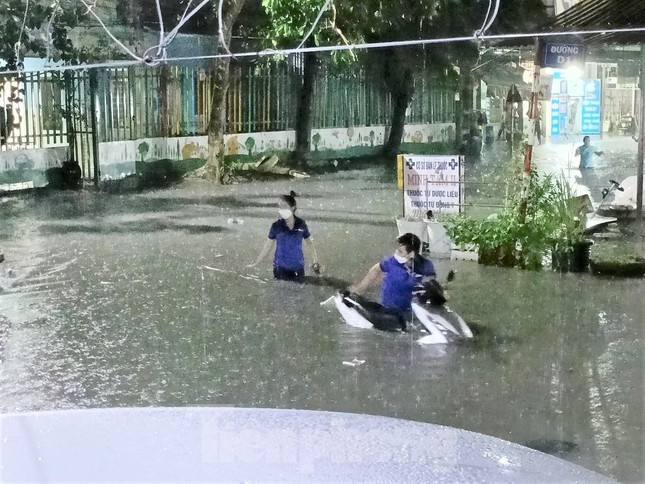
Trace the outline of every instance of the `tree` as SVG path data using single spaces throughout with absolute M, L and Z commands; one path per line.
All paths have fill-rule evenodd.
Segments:
M 224 135 L 226 108 L 226 95 L 229 87 L 230 57 L 223 57 L 215 60 L 213 71 L 213 84 L 211 96 L 211 107 L 208 128 L 208 156 L 205 168 L 206 177 L 222 184 L 222 172 L 221 168 L 223 163 L 225 150 Z M 244 5 L 245 0 L 225 0 L 223 7 L 222 27 L 223 31 L 223 40 L 226 45 L 230 45 L 233 27 Z M 223 46 L 220 45 L 220 52 L 223 52 Z
M 382 42 L 449 37 L 469 36 L 482 27 L 490 3 L 483 0 L 404 0 L 394 3 L 385 3 L 378 0 L 363 0 L 359 3 L 345 4 L 338 11 L 338 26 L 354 39 L 370 42 Z M 470 42 L 431 44 L 421 47 L 394 47 L 368 51 L 361 57 L 368 66 L 376 67 L 392 98 L 391 132 L 384 148 L 384 155 L 390 158 L 398 153 L 405 123 L 405 113 L 414 94 L 413 76 L 421 66 L 427 67 L 422 75 L 437 75 L 451 66 L 458 66 L 460 70 L 462 109 L 472 109 L 473 69 L 477 63 L 481 46 L 474 40 Z M 544 17 L 544 3 L 540 0 L 515 0 L 504 2 L 488 33 L 510 33 L 534 28 Z
M 433 22 L 438 13 L 441 0 L 402 0 L 398 2 L 382 2 L 378 0 L 363 0 L 358 3 L 339 7 L 337 18 L 337 26 L 354 41 L 374 43 L 407 40 L 415 40 L 434 37 Z M 362 53 L 360 59 L 376 79 L 382 79 L 385 90 L 391 96 L 392 106 L 389 136 L 383 150 L 383 155 L 388 159 L 393 157 L 398 153 L 404 130 L 406 112 L 414 94 L 414 78 L 418 73 L 420 66 L 432 65 L 438 73 L 446 66 L 445 62 L 431 62 L 434 56 L 430 49 L 421 47 L 388 47 L 381 49 L 372 49 Z
M 391 97 L 392 101 L 392 107 L 390 131 L 389 136 L 383 148 L 383 154 L 386 159 L 393 158 L 398 154 L 403 135 L 404 129 L 406 112 L 414 93 L 414 81 L 413 83 L 414 72 L 412 67 L 413 63 L 405 58 L 411 54 L 402 48 L 386 49 L 383 53 L 384 59 L 382 65 L 384 82 Z
M 475 41 L 444 44 L 431 47 L 435 57 L 445 63 L 449 63 L 459 67 L 460 77 L 460 110 L 457 114 L 457 140 L 459 143 L 460 131 L 467 131 L 473 121 L 468 115 L 474 108 L 473 89 L 479 80 L 474 69 L 478 64 L 484 64 L 480 54 L 488 47 Z M 441 0 L 438 14 L 433 21 L 433 28 L 437 37 L 448 37 L 472 35 L 474 31 L 482 27 L 489 4 L 480 0 Z M 509 33 L 534 30 L 545 19 L 545 7 L 542 0 L 515 0 L 503 3 L 491 27 L 487 30 L 487 34 Z
M 210 116 L 207 130 L 208 140 L 208 157 L 205 165 L 200 171 L 200 175 L 219 183 L 223 182 L 222 167 L 225 153 L 224 134 L 226 123 L 226 100 L 229 84 L 231 57 L 216 58 L 212 63 L 213 84 L 211 95 Z M 235 0 L 223 0 L 221 22 L 222 34 L 220 38 L 219 53 L 226 54 L 231 42 L 233 30 L 239 18 L 243 19 L 242 24 L 253 25 L 259 21 L 254 18 L 257 11 L 257 1 Z M 145 26 L 160 27 L 155 0 L 118 0 L 117 10 L 123 22 L 128 20 L 130 25 L 141 27 Z M 218 15 L 219 1 L 210 3 L 210 8 L 201 8 L 179 31 L 219 37 L 219 24 Z M 186 10 L 191 11 L 198 2 L 187 0 L 162 0 L 161 5 L 161 12 L 166 32 L 178 24 Z M 133 8 L 139 11 L 140 15 L 132 17 L 131 12 Z M 239 25 L 237 29 L 244 33 L 245 25 Z M 243 7 L 248 4 L 249 8 L 243 12 Z M 162 84 L 165 76 L 162 70 Z
M 286 47 L 303 38 L 313 26 L 314 21 L 325 4 L 327 0 L 262 0 L 262 4 L 268 17 L 268 33 L 272 38 L 274 47 Z M 318 55 L 314 52 L 303 53 L 301 72 L 301 87 L 298 93 L 295 132 L 295 144 L 292 156 L 293 161 L 302 168 L 306 168 L 309 155 L 312 125 L 312 105 L 315 81 L 319 66 Z M 305 47 L 312 47 L 320 44 L 325 39 L 324 35 L 326 23 L 321 20 L 305 42 Z
M 367 42 L 371 43 L 471 35 L 482 26 L 489 4 L 482 0 L 402 0 L 398 2 L 383 2 L 379 0 L 364 0 L 360 1 L 339 3 L 329 27 L 333 30 L 343 32 L 350 42 Z M 472 87 L 474 83 L 472 72 L 479 58 L 479 46 L 476 41 L 450 44 L 435 44 L 422 47 L 390 47 L 361 53 L 360 59 L 383 83 L 392 100 L 391 127 L 389 136 L 384 147 L 384 156 L 389 159 L 398 153 L 404 130 L 406 111 L 414 94 L 414 78 L 421 66 L 426 66 L 422 75 L 439 75 L 452 65 L 459 66 L 461 74 L 462 109 L 472 109 Z M 544 8 L 542 0 L 517 0 L 504 4 L 489 32 L 513 32 L 533 27 L 543 18 Z M 303 6 L 298 2 L 288 2 L 284 0 L 264 0 L 265 6 L 269 4 L 279 12 L 273 15 L 275 29 L 283 34 L 284 38 L 293 37 L 295 33 L 302 34 L 313 18 L 313 11 L 303 16 Z M 308 99 L 301 96 L 301 101 Z
M 307 46 L 319 45 L 329 41 L 337 44 L 339 39 L 347 42 L 377 42 L 415 38 L 420 38 L 424 33 L 429 34 L 429 20 L 436 14 L 437 0 L 406 0 L 386 3 L 379 0 L 362 0 L 332 4 L 331 11 L 319 24 L 308 41 Z M 393 97 L 392 127 L 385 149 L 387 156 L 397 152 L 402 138 L 406 110 L 412 98 L 414 88 L 412 79 L 421 49 L 407 48 L 391 48 L 375 52 L 369 51 L 360 56 L 365 65 L 372 69 L 377 78 L 382 79 L 387 92 Z M 303 37 L 312 24 L 317 14 L 325 3 L 323 0 L 262 0 L 271 21 L 271 32 L 276 35 L 276 46 L 282 46 Z M 318 64 L 318 54 L 308 52 L 304 57 L 302 76 L 302 88 L 299 94 L 298 112 L 296 118 L 296 146 L 293 156 L 302 163 L 310 149 L 311 129 L 311 104 L 315 77 Z M 336 56 L 346 60 L 348 57 Z
M 6 63 L 3 70 L 15 70 L 27 55 L 44 58 L 48 57 L 55 61 L 63 61 L 67 63 L 78 63 L 87 60 L 92 53 L 88 48 L 75 48 L 68 36 L 69 31 L 80 23 L 85 8 L 75 0 L 60 0 L 52 2 L 33 0 L 28 5 L 22 0 L 5 0 L 3 6 L 4 12 L 0 13 L 0 58 Z M 19 48 L 17 52 L 15 47 L 19 41 Z

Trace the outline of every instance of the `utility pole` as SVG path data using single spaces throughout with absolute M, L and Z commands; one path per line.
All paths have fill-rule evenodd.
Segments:
M 640 116 L 638 146 L 638 159 L 637 182 L 637 192 L 636 211 L 637 219 L 642 223 L 643 213 L 643 187 L 644 165 L 645 124 L 645 42 L 640 44 L 641 61 L 640 72 Z
M 534 70 L 532 87 L 529 104 L 528 119 L 529 117 L 528 140 L 525 149 L 524 165 L 523 169 L 525 173 L 530 173 L 531 169 L 533 146 L 535 142 L 536 133 L 535 132 L 535 125 L 538 114 L 538 95 L 540 75 L 540 49 L 539 42 L 536 38 L 535 43 L 536 51 L 534 65 Z

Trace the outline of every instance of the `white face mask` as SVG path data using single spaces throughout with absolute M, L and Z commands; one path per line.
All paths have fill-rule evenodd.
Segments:
M 293 212 L 291 210 L 287 209 L 279 209 L 278 211 L 281 218 L 284 219 L 289 219 L 293 214 Z
M 397 262 L 401 264 L 402 264 L 406 263 L 409 259 L 398 254 L 399 253 L 394 253 L 394 257 Z

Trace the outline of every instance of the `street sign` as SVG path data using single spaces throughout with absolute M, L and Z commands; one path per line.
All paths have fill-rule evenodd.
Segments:
M 544 50 L 544 62 L 543 67 L 561 68 L 565 68 L 573 66 L 577 66 L 582 67 L 585 62 L 585 56 L 586 52 L 584 44 L 573 44 L 551 43 L 547 43 Z

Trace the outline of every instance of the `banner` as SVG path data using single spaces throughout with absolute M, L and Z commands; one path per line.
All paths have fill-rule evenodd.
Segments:
M 584 85 L 584 96 L 582 102 L 582 127 L 581 132 L 584 134 L 599 134 L 601 131 L 601 85 L 600 80 L 585 80 Z
M 403 162 L 404 217 L 422 219 L 426 218 L 427 213 L 430 209 L 435 217 L 440 214 L 453 213 L 459 213 L 464 200 L 461 182 L 464 162 L 462 156 L 456 155 L 435 156 L 413 155 L 402 155 Z
M 538 88 L 538 101 L 550 101 L 552 96 L 553 76 L 547 75 L 543 75 L 541 74 L 539 79 Z
M 551 135 L 556 136 L 566 134 L 598 134 L 601 130 L 601 87 L 600 80 L 592 79 L 563 79 L 561 72 L 555 72 L 551 102 Z

